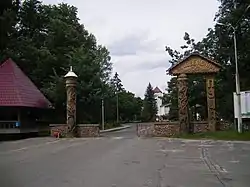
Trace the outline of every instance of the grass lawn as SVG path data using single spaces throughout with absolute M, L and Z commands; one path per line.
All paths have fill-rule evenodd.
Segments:
M 223 140 L 233 140 L 246 141 L 250 141 L 250 132 L 244 132 L 240 134 L 236 131 L 218 131 L 214 132 L 207 132 L 203 133 L 189 134 L 184 134 L 176 136 L 175 136 L 176 138 L 193 139 L 206 139 Z

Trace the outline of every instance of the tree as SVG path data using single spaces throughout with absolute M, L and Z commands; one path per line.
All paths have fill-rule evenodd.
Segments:
M 123 121 L 127 122 L 137 120 L 141 119 L 140 118 L 142 106 L 142 101 L 140 97 L 134 97 L 136 96 L 132 93 L 127 91 L 122 91 L 124 92 L 120 92 L 119 97 L 119 111 L 120 119 Z
M 168 83 L 167 93 L 164 94 L 162 99 L 163 105 L 168 106 L 170 110 L 169 109 L 168 119 L 171 120 L 178 120 L 178 91 L 176 83 L 177 83 L 177 79 L 178 78 L 174 77 L 173 78 L 172 77 Z
M 122 118 L 132 120 L 132 115 L 136 114 L 135 108 L 139 106 L 137 99 L 133 94 L 125 90 L 122 85 L 118 73 L 111 82 L 112 65 L 110 55 L 107 48 L 97 43 L 95 36 L 87 31 L 83 24 L 80 24 L 77 15 L 77 8 L 73 6 L 63 3 L 56 5 L 46 5 L 38 0 L 29 0 L 19 1 L 1 2 L 0 15 L 1 32 L 0 33 L 1 40 L 0 57 L 1 62 L 11 57 L 53 104 L 55 108 L 53 114 L 54 123 L 61 122 L 65 122 L 66 104 L 66 98 L 65 81 L 63 77 L 68 71 L 71 64 L 75 72 L 78 76 L 77 83 L 77 123 L 101 123 L 101 99 L 105 97 L 106 118 L 108 122 L 112 122 L 116 120 L 115 110 L 117 104 L 115 96 L 116 93 L 122 94 L 119 108 L 122 113 Z
M 9 41 L 1 51 L 1 61 L 11 57 L 52 102 L 56 108 L 55 111 L 60 119 L 64 121 L 65 108 L 65 81 L 62 77 L 67 73 L 70 65 L 73 65 L 74 70 L 78 76 L 77 101 L 77 111 L 82 115 L 78 115 L 77 121 L 81 123 L 86 122 L 98 122 L 100 119 L 100 108 L 101 88 L 106 86 L 111 74 L 112 66 L 108 50 L 101 45 L 97 45 L 95 37 L 86 30 L 83 25 L 78 22 L 77 11 L 75 7 L 66 4 L 52 5 L 43 5 L 40 1 L 34 0 L 25 0 L 20 6 L 17 16 L 18 20 L 13 27 L 14 29 L 9 32 Z
M 146 90 L 144 99 L 143 104 L 142 116 L 142 120 L 147 122 L 152 121 L 154 121 L 156 118 L 157 111 L 157 107 L 156 100 L 154 95 L 153 88 L 150 83 L 149 84 Z
M 3 50 L 6 46 L 8 42 L 9 36 L 10 33 L 12 32 L 17 21 L 17 15 L 19 8 L 20 4 L 20 0 L 6 0 L 4 1 L 0 1 L 0 40 L 0 50 Z
M 216 103 L 217 112 L 218 117 L 229 120 L 233 120 L 233 93 L 235 90 L 235 63 L 234 54 L 233 33 L 229 26 L 223 26 L 215 25 L 214 29 L 209 29 L 207 36 L 200 41 L 196 42 L 190 38 L 189 34 L 185 33 L 184 40 L 186 44 L 180 48 L 185 51 L 182 53 L 174 50 L 167 46 L 166 49 L 171 58 L 170 63 L 174 63 L 191 53 L 196 51 L 208 57 L 213 59 L 222 65 L 222 69 L 218 74 L 215 81 Z M 217 21 L 226 25 L 230 24 L 237 27 L 237 39 L 239 67 L 241 87 L 241 90 L 250 90 L 250 80 L 248 74 L 250 70 L 249 60 L 250 60 L 250 20 L 250 11 L 245 12 L 246 8 L 249 4 L 247 1 L 236 1 L 236 10 L 234 7 L 234 0 L 220 0 L 221 5 L 218 12 L 215 17 Z M 189 105 L 191 106 L 198 101 L 202 101 L 203 113 L 206 108 L 204 98 L 204 83 L 202 78 L 190 77 L 189 82 Z M 170 109 L 176 107 L 176 103 L 170 101 Z M 168 97 L 177 97 L 175 92 Z M 172 90 L 172 85 L 170 84 L 168 89 Z M 192 84 L 194 80 L 197 84 Z
M 119 122 L 119 93 L 122 91 L 124 91 L 124 89 L 120 79 L 118 73 L 116 72 L 113 78 L 112 80 L 111 78 L 111 85 L 112 85 L 116 95 L 116 113 L 117 119 L 116 121 L 118 125 Z
M 122 91 L 124 91 L 124 90 L 121 79 L 119 78 L 119 74 L 116 72 L 114 76 L 111 80 L 111 82 L 110 82 L 112 87 L 113 87 L 114 92 L 118 93 Z

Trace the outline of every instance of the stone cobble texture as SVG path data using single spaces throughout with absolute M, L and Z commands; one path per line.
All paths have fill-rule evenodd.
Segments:
M 77 128 L 77 136 L 80 137 L 98 137 L 100 136 L 99 125 L 94 125 L 96 124 L 90 125 L 87 124 L 87 125 L 82 124 L 84 125 L 78 125 Z
M 99 125 L 97 124 L 80 124 L 76 126 L 76 136 L 79 137 L 96 137 L 100 136 Z M 65 124 L 51 124 L 50 127 L 51 136 L 57 136 L 57 132 L 58 133 L 61 135 L 65 135 L 67 132 L 67 125 Z

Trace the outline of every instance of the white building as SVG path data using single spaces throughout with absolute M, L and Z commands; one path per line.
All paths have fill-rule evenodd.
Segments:
M 155 98 L 157 103 L 158 113 L 157 111 L 157 116 L 161 116 L 166 115 L 169 113 L 169 107 L 164 106 L 162 103 L 162 98 L 164 94 L 158 87 L 155 87 L 153 91 L 154 91 Z

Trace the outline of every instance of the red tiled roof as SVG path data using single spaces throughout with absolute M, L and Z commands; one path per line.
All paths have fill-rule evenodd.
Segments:
M 0 106 L 12 106 L 16 107 L 19 106 L 37 108 L 48 108 L 52 105 L 51 104 L 32 82 L 12 60 L 13 59 L 8 59 L 1 65 L 0 66 Z
M 157 87 L 155 87 L 153 91 L 155 93 L 162 93 L 162 91 Z

